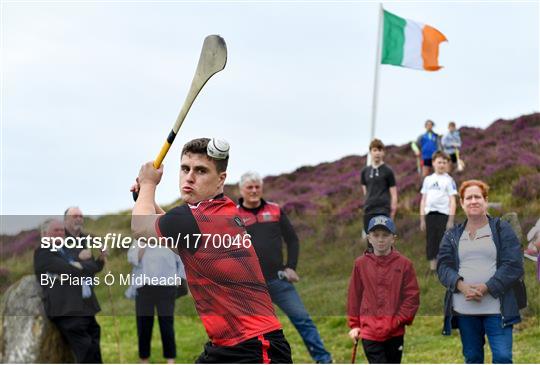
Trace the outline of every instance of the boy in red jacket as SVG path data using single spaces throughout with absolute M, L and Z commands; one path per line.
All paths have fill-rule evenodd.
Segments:
M 411 324 L 419 307 L 419 289 L 415 272 L 412 262 L 393 248 L 396 237 L 395 225 L 390 218 L 382 215 L 371 218 L 368 228 L 368 238 L 374 249 L 372 253 L 366 251 L 363 255 L 356 259 L 350 281 L 348 295 L 348 324 L 350 328 L 349 336 L 355 341 L 361 338 L 366 357 L 370 363 L 401 363 L 405 326 Z

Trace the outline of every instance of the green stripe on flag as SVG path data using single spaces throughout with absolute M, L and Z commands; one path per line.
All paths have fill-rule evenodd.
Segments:
M 405 41 L 404 30 L 406 24 L 406 20 L 395 15 L 385 10 L 384 13 L 383 48 L 382 46 L 381 63 L 401 66 L 403 60 L 404 46 Z

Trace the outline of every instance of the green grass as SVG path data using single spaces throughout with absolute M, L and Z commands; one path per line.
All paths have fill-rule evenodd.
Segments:
M 408 327 L 405 339 L 403 363 L 463 363 L 460 339 L 456 331 L 450 336 L 441 336 L 442 316 L 418 316 L 412 326 Z M 97 316 L 102 329 L 102 351 L 105 363 L 138 362 L 135 316 L 123 316 L 115 318 L 111 316 Z M 178 355 L 177 363 L 192 363 L 200 353 L 207 339 L 200 321 L 197 316 L 175 316 L 175 330 Z M 352 342 L 347 335 L 348 330 L 344 316 L 313 317 L 327 348 L 332 354 L 336 363 L 351 363 Z M 540 322 L 537 317 L 529 317 L 514 330 L 514 363 L 540 363 L 540 355 L 537 350 L 540 333 Z M 286 317 L 280 316 L 280 320 L 283 325 L 285 334 L 291 345 L 294 363 L 313 363 L 300 337 Z M 156 318 L 153 335 L 151 363 L 159 363 L 164 361 L 160 337 Z M 360 344 L 357 356 L 357 363 L 367 363 Z M 122 360 L 117 350 L 116 327 L 119 331 Z M 489 347 L 486 345 L 486 363 L 491 361 Z
M 347 335 L 348 329 L 344 318 L 348 281 L 354 260 L 363 250 L 363 245 L 351 235 L 359 228 L 354 224 L 338 231 L 333 242 L 325 242 L 318 239 L 323 233 L 323 225 L 318 225 L 318 231 L 310 237 L 303 240 L 299 269 L 302 279 L 296 286 L 305 304 L 312 316 L 328 349 L 338 363 L 350 362 L 352 343 Z M 424 258 L 424 240 L 420 236 L 408 242 L 397 242 L 397 248 L 414 262 L 421 290 L 421 305 L 419 313 L 413 325 L 407 328 L 403 363 L 462 363 L 461 344 L 456 330 L 451 337 L 442 336 L 442 302 L 445 290 L 434 276 L 426 276 L 427 262 Z M 525 260 L 526 280 L 530 305 L 524 312 L 524 322 L 516 327 L 514 338 L 514 361 L 518 363 L 540 363 L 540 353 L 537 349 L 540 336 L 540 284 L 535 279 L 535 268 L 531 260 Z M 195 311 L 191 296 L 177 300 L 175 322 L 178 362 L 186 363 L 193 362 L 200 353 L 207 338 L 203 327 Z M 123 297 L 124 287 L 116 286 L 110 287 L 119 326 L 123 362 L 137 362 L 137 340 L 134 310 L 134 302 Z M 116 346 L 114 317 L 110 316 L 112 307 L 107 287 L 101 286 L 96 290 L 105 315 L 99 316 L 103 331 L 103 354 L 106 362 L 120 362 Z M 278 310 L 286 336 L 291 345 L 295 362 L 313 363 L 299 335 L 286 317 Z M 129 272 L 130 268 L 123 253 L 111 257 L 108 268 L 113 268 L 116 273 Z M 152 362 L 163 362 L 158 326 L 156 320 L 152 345 Z M 357 362 L 366 362 L 361 349 L 358 350 Z M 489 349 L 486 345 L 486 361 L 490 360 Z
M 328 349 L 337 363 L 349 363 L 353 344 L 347 335 L 348 331 L 344 317 L 348 282 L 355 258 L 362 253 L 364 246 L 359 240 L 360 222 L 342 226 L 329 232 L 327 220 L 332 218 L 319 216 L 304 218 L 304 222 L 316 227 L 315 232 L 307 237 L 302 237 L 301 252 L 298 271 L 302 279 L 296 286 L 307 308 L 314 320 Z M 419 313 L 413 325 L 407 328 L 403 363 L 463 363 L 460 339 L 455 331 L 451 337 L 442 336 L 442 303 L 445 289 L 441 286 L 436 277 L 424 275 L 428 267 L 425 257 L 424 239 L 420 234 L 405 241 L 397 241 L 397 249 L 413 261 L 416 269 L 421 289 L 421 304 Z M 107 286 L 102 284 L 95 289 L 102 308 L 98 320 L 102 327 L 102 349 L 105 363 L 138 362 L 136 325 L 134 311 L 134 302 L 124 297 L 125 287 L 119 285 Z M 540 352 L 538 346 L 540 335 L 540 284 L 536 281 L 534 264 L 529 260 L 525 260 L 526 280 L 529 298 L 529 307 L 523 312 L 524 322 L 515 328 L 514 341 L 514 361 L 518 363 L 540 363 Z M 177 362 L 192 363 L 200 353 L 207 338 L 203 327 L 196 313 L 191 296 L 177 299 L 175 313 L 175 327 L 178 355 Z M 295 362 L 308 363 L 312 361 L 300 337 L 283 313 L 278 312 L 287 338 L 291 345 Z M 28 252 L 22 256 L 2 261 L 2 265 L 9 268 L 11 283 L 22 275 L 32 273 L 32 254 Z M 127 263 L 125 251 L 117 249 L 112 252 L 108 265 L 100 275 L 101 280 L 109 270 L 117 277 L 121 273 L 129 273 L 132 267 Z M 163 362 L 158 323 L 155 319 L 151 362 Z M 126 228 L 111 220 L 105 226 L 114 228 L 113 233 Z M 356 362 L 366 362 L 360 347 Z M 119 336 L 122 359 L 117 349 L 116 332 Z M 99 231 L 104 232 L 103 226 L 96 224 Z M 486 355 L 490 351 L 486 345 Z

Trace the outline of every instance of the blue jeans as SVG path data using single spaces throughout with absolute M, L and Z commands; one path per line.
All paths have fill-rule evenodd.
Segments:
M 512 363 L 512 332 L 513 326 L 508 326 L 502 329 L 502 322 L 501 315 L 473 315 L 469 316 L 463 315 L 457 315 L 457 321 L 463 348 L 463 353 L 466 363 L 484 363 L 484 354 L 485 334 L 487 336 L 493 356 L 493 363 Z
M 325 349 L 317 329 L 304 306 L 293 284 L 285 280 L 274 279 L 267 282 L 267 284 L 272 301 L 287 315 L 292 323 L 296 328 L 303 340 L 312 358 L 319 363 L 330 363 L 332 360 L 330 353 Z

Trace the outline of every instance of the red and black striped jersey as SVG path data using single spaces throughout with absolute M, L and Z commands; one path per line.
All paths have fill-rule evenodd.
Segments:
M 178 252 L 184 264 L 189 288 L 195 301 L 196 308 L 212 343 L 219 346 L 233 346 L 246 340 L 281 328 L 273 308 L 261 270 L 258 259 L 234 202 L 225 196 L 220 195 L 213 199 L 202 201 L 195 205 L 184 205 L 174 208 L 156 221 L 156 228 L 159 236 L 174 239 L 178 245 Z
M 251 235 L 254 247 L 259 259 L 264 276 L 267 281 L 278 278 L 278 271 L 283 270 L 287 267 L 296 270 L 299 254 L 299 240 L 293 227 L 284 211 L 280 208 L 278 204 L 261 199 L 261 203 L 259 207 L 250 209 L 243 206 L 243 199 L 240 199 L 238 206 L 239 212 L 249 234 Z M 283 241 L 285 241 L 287 248 L 287 259 L 284 264 L 283 252 Z

